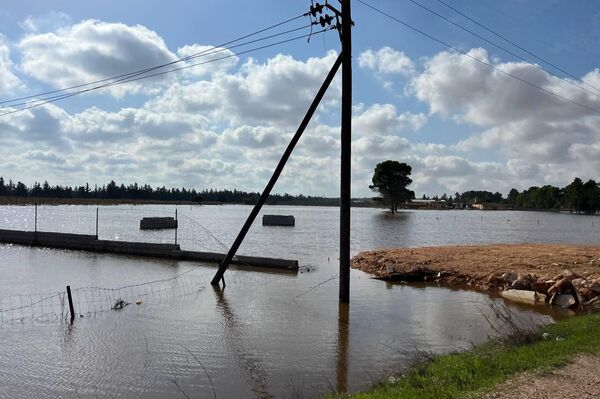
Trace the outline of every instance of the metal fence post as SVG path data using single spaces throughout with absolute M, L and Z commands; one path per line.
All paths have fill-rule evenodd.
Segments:
M 38 209 L 38 205 L 36 201 L 34 208 L 35 209 L 34 224 L 34 232 L 37 233 L 37 227 Z
M 70 286 L 66 286 L 68 300 L 69 304 L 69 308 L 71 316 L 70 318 L 70 322 L 72 325 L 75 317 L 74 309 L 72 297 Z
M 175 232 L 175 245 L 177 245 L 178 235 L 178 211 L 176 207 L 175 214 L 175 219 L 176 223 Z
M 96 235 L 96 240 L 98 239 L 98 235 L 99 217 L 99 209 L 97 206 L 96 211 Z

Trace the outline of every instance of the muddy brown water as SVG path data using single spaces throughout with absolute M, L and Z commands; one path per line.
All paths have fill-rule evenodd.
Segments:
M 193 290 L 178 286 L 168 293 L 150 289 L 140 305 L 131 305 L 120 311 L 87 312 L 71 326 L 55 318 L 0 322 L 0 397 L 185 397 L 250 397 L 312 397 L 335 391 L 357 391 L 428 352 L 440 353 L 463 349 L 486 340 L 494 333 L 482 313 L 490 313 L 490 304 L 503 300 L 476 292 L 423 285 L 386 284 L 354 269 L 351 275 L 351 307 L 337 306 L 337 242 L 338 210 L 331 207 L 266 207 L 266 213 L 295 215 L 295 228 L 253 226 L 240 253 L 299 259 L 302 269 L 298 274 L 238 269 L 227 271 L 225 291 L 213 290 L 209 283 L 216 269 L 212 265 L 7 245 L 0 245 L 0 308 L 5 310 L 8 298 L 64 290 L 64 286 L 112 288 L 171 277 L 187 271 Z M 385 247 L 510 242 L 599 243 L 598 218 L 564 214 L 528 212 L 414 211 L 390 218 L 377 209 L 353 209 L 352 252 Z M 220 251 L 231 242 L 251 208 L 244 206 L 177 206 L 180 227 L 177 239 L 183 248 Z M 99 208 L 99 234 L 101 238 L 174 242 L 174 231 L 140 232 L 138 220 L 147 215 L 167 216 L 174 214 L 175 206 L 114 206 Z M 38 208 L 38 230 L 95 234 L 96 207 L 63 206 Z M 0 228 L 34 229 L 34 214 L 31 207 L 0 207 Z M 557 317 L 548 307 L 510 306 L 516 318 L 523 323 L 542 323 Z M 94 303 L 98 291 L 89 291 L 88 303 Z

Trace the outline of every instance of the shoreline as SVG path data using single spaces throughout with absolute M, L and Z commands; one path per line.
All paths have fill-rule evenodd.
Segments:
M 397 281 L 419 281 L 434 282 L 450 286 L 473 288 L 484 292 L 500 294 L 505 298 L 513 301 L 533 304 L 545 302 L 562 307 L 575 308 L 600 304 L 600 245 L 534 244 L 494 244 L 486 245 L 453 246 L 387 249 L 361 252 L 352 259 L 352 267 L 371 274 L 379 279 Z
M 467 398 L 481 397 L 488 398 L 514 398 L 517 391 L 524 398 L 539 398 L 541 392 L 553 395 L 543 397 L 589 397 L 589 393 L 599 394 L 598 377 L 595 366 L 600 362 L 600 314 L 570 318 L 530 331 L 519 331 L 514 335 L 501 339 L 495 339 L 466 351 L 446 354 L 417 360 L 408 370 L 398 371 L 365 391 L 349 395 L 339 393 L 326 396 L 327 399 L 354 398 L 358 399 Z M 552 380 L 561 380 L 562 384 L 551 385 Z

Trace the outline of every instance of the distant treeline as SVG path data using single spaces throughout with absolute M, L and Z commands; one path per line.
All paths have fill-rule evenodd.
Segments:
M 78 199 L 97 199 L 174 201 L 209 202 L 247 204 L 255 204 L 261 193 L 248 192 L 236 190 L 222 190 L 206 189 L 199 191 L 193 189 L 179 188 L 153 187 L 147 184 L 141 185 L 137 183 L 126 185 L 118 184 L 111 180 L 107 185 L 100 186 L 96 185 L 92 187 L 88 184 L 73 187 L 69 186 L 51 185 L 46 181 L 42 183 L 35 182 L 31 188 L 19 181 L 15 184 L 12 180 L 6 181 L 0 176 L 0 197 L 20 197 Z M 271 194 L 266 203 L 271 204 L 310 205 L 338 205 L 340 199 L 299 195 L 291 195 L 287 194 Z
M 461 194 L 456 192 L 454 196 L 445 194 L 440 197 L 436 196 L 430 199 L 436 199 L 445 200 L 451 203 L 473 204 L 482 202 L 487 203 L 501 203 L 514 209 L 565 209 L 579 213 L 596 213 L 600 208 L 600 184 L 593 180 L 589 180 L 585 183 L 579 178 L 575 178 L 572 183 L 562 188 L 550 185 L 546 185 L 541 187 L 534 186 L 520 192 L 513 187 L 506 198 L 499 192 L 494 193 L 487 191 L 467 191 Z M 425 195 L 422 199 L 429 199 Z

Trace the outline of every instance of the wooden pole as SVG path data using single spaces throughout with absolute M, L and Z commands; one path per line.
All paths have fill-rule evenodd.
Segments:
M 34 206 L 35 211 L 34 222 L 34 232 L 37 233 L 37 228 L 38 210 L 38 205 L 36 202 Z
M 350 238 L 351 216 L 351 145 L 352 137 L 351 133 L 352 113 L 352 65 L 351 30 L 352 26 L 351 11 L 351 0 L 341 0 L 342 28 L 342 52 L 343 56 L 342 69 L 342 94 L 341 117 L 341 159 L 340 182 L 340 274 L 339 300 L 344 303 L 349 303 L 350 297 Z
M 71 315 L 70 319 L 70 323 L 73 324 L 73 323 L 75 316 L 73 303 L 71 291 L 70 286 L 66 286 L 67 294 L 69 305 L 70 315 Z
M 98 239 L 99 231 L 99 209 L 97 206 L 96 211 L 96 239 Z
M 270 193 L 292 152 L 312 117 L 335 75 L 342 63 L 342 54 L 340 54 L 336 60 L 314 99 L 302 121 L 279 162 L 272 176 L 235 240 L 223 261 L 220 263 L 219 268 L 210 284 L 217 285 L 223 278 L 225 272 L 255 219 Z
M 175 232 L 175 245 L 177 245 L 178 233 L 178 211 L 176 207 L 175 214 L 175 219 L 176 223 Z

